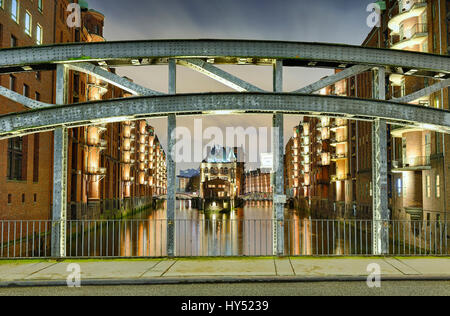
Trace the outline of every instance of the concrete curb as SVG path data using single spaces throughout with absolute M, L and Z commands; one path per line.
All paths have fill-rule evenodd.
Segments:
M 252 283 L 308 283 L 331 282 L 367 282 L 367 276 L 327 276 L 325 277 L 219 277 L 199 277 L 177 278 L 160 278 L 138 279 L 97 279 L 85 280 L 81 282 L 81 286 L 118 286 L 161 285 L 186 284 L 221 284 Z M 35 281 L 14 281 L 0 282 L 0 288 L 13 288 L 36 287 L 67 287 L 66 280 L 37 280 Z M 425 276 L 390 276 L 382 277 L 382 282 L 397 281 L 397 282 L 416 281 L 450 281 L 450 276 Z

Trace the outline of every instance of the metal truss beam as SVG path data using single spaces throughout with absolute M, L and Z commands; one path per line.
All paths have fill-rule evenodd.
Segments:
M 38 101 L 29 98 L 15 92 L 0 85 L 0 96 L 2 96 L 20 104 L 30 109 L 40 109 L 45 107 L 52 106 L 52 104 L 48 104 Z
M 176 198 L 176 163 L 174 159 L 175 155 L 176 137 L 176 115 L 171 113 L 168 117 L 168 142 L 167 165 L 167 253 L 168 257 L 174 257 L 176 254 L 175 228 Z
M 52 257 L 66 257 L 66 231 L 67 209 L 67 175 L 68 129 L 63 127 L 57 127 L 54 132 L 54 152 L 53 175 L 53 188 L 52 221 L 52 234 L 51 251 Z
M 233 75 L 221 69 L 216 67 L 211 64 L 200 59 L 182 59 L 177 61 L 177 63 L 201 73 L 239 92 L 263 92 L 265 91 Z
M 385 101 L 328 96 L 275 93 L 210 93 L 208 94 L 182 94 L 147 97 L 136 97 L 117 100 L 108 100 L 51 107 L 32 111 L 7 114 L 0 117 L 0 138 L 6 138 L 54 129 L 61 126 L 72 127 L 106 123 L 111 121 L 136 120 L 173 114 L 180 115 L 195 115 L 205 113 L 214 113 L 214 111 L 228 111 L 271 114 L 275 112 L 286 114 L 300 114 L 298 115 L 341 117 L 349 119 L 370 121 L 377 118 L 384 119 L 390 124 L 436 130 L 442 133 L 450 133 L 450 111 L 408 104 L 396 103 Z
M 173 258 L 176 254 L 175 234 L 176 204 L 176 163 L 174 159 L 175 155 L 176 137 L 176 115 L 171 113 L 168 117 L 168 135 L 167 133 L 168 141 L 167 166 L 167 255 Z M 169 85 L 168 90 L 170 95 L 176 95 L 176 83 L 177 79 L 176 66 L 176 61 L 173 59 L 169 61 Z
M 143 96 L 162 95 L 163 93 L 152 90 L 141 86 L 125 78 L 108 71 L 101 67 L 94 65 L 90 63 L 85 62 L 83 63 L 70 63 L 66 64 L 69 69 L 80 72 L 85 73 L 89 75 L 94 76 L 101 80 L 118 87 L 134 95 Z
M 63 126 L 55 128 L 54 135 L 54 141 L 53 150 L 54 154 L 53 173 L 53 185 L 52 222 L 51 251 L 52 257 L 66 257 L 66 247 L 67 193 L 68 148 L 68 129 Z M 67 87 L 68 79 L 68 69 L 63 65 L 58 65 L 56 73 L 56 100 L 57 104 L 62 105 L 67 103 L 68 91 Z
M 340 81 L 356 75 L 369 70 L 373 67 L 362 65 L 357 65 L 330 76 L 316 82 L 308 86 L 295 91 L 293 93 L 305 93 L 307 94 L 316 92 Z
M 373 123 L 373 158 L 372 162 L 373 168 L 373 221 L 373 255 L 383 255 L 388 254 L 389 247 L 388 246 L 389 240 L 388 223 L 389 219 L 388 198 L 388 176 L 387 153 L 387 124 L 385 120 L 376 119 Z
M 373 196 L 373 231 L 372 235 L 373 239 L 373 255 L 383 255 L 388 254 L 389 237 L 388 226 L 389 215 L 388 202 L 388 166 L 387 162 L 388 154 L 387 145 L 388 137 L 386 120 L 380 118 L 376 118 L 373 123 L 372 140 L 372 148 Z M 386 73 L 385 68 L 378 68 L 374 70 L 374 95 L 381 100 L 386 100 Z
M 72 44 L 45 46 L 40 46 L 29 48 L 10 48 L 0 50 L 0 68 L 29 67 L 36 65 L 62 63 L 70 63 L 92 61 L 119 61 L 127 65 L 132 65 L 134 61 L 153 60 L 160 63 L 169 58 L 216 58 L 222 56 L 225 62 L 237 64 L 240 59 L 258 59 L 265 60 L 276 59 L 283 60 L 291 64 L 309 62 L 321 62 L 335 64 L 371 65 L 375 67 L 385 66 L 428 71 L 450 75 L 450 57 L 406 51 L 382 49 L 336 44 L 269 41 L 225 40 L 152 40 L 150 41 L 136 41 Z
M 447 87 L 450 86 L 450 79 L 448 79 L 439 82 L 435 84 L 418 91 L 406 96 L 392 100 L 392 102 L 407 103 L 415 101 L 423 97 L 431 95 L 431 94 Z
M 283 113 L 275 112 L 273 116 L 273 174 L 273 180 L 274 178 L 273 189 L 274 194 L 273 209 L 274 225 L 273 230 L 274 252 L 274 256 L 283 256 L 285 247 L 284 242 L 284 208 L 286 201 L 284 189 L 284 117 Z M 279 93 L 283 91 L 283 63 L 279 60 L 274 64 L 273 77 L 274 92 Z

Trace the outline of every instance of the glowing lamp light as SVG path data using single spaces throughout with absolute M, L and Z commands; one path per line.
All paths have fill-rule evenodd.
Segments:
M 216 111 L 208 111 L 203 113 L 203 114 L 208 115 L 230 115 L 235 114 L 244 113 L 243 111 L 227 110 L 220 110 Z
M 91 123 L 101 124 L 114 123 L 118 122 L 129 121 L 130 119 L 131 118 L 126 116 L 122 116 L 120 117 L 115 117 L 100 119 L 91 121 L 93 122 Z

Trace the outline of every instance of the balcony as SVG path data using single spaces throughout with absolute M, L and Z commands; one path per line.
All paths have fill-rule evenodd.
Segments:
M 106 94 L 108 91 L 108 83 L 101 81 L 102 82 L 97 82 L 89 83 L 87 84 L 90 91 L 92 91 L 92 89 L 97 89 L 98 93 L 102 96 Z
M 307 143 L 309 143 L 310 139 L 310 136 L 309 135 L 305 135 L 301 137 L 302 144 Z
M 107 131 L 107 129 L 106 125 L 100 125 L 95 127 L 99 128 L 98 129 L 99 134 L 101 134 Z
M 335 147 L 339 145 L 346 144 L 347 144 L 348 138 L 346 136 L 342 136 L 340 137 L 336 137 L 332 138 L 330 142 L 331 146 Z
M 344 181 L 348 180 L 348 177 L 344 175 L 332 175 L 331 178 L 331 182 L 335 182 Z
M 388 26 L 392 31 L 391 35 L 392 34 L 399 34 L 401 25 L 404 21 L 414 17 L 418 17 L 423 14 L 426 10 L 427 6 L 426 0 L 399 0 L 399 14 L 395 16 L 389 21 Z
M 136 140 L 136 136 L 133 134 L 134 135 L 124 136 L 124 138 L 129 139 L 132 141 L 135 141 Z
M 423 208 L 419 207 L 405 207 L 405 212 L 409 215 L 410 215 L 412 221 L 422 221 L 423 219 Z
M 99 168 L 91 167 L 90 169 L 89 167 L 86 174 L 89 175 L 106 175 L 107 171 L 107 169 L 105 168 Z
M 398 127 L 394 127 L 391 131 L 392 138 L 393 137 L 398 138 L 402 138 L 405 133 L 417 132 L 421 132 L 429 130 L 429 128 L 417 126 L 412 126 L 404 127 L 400 126 Z
M 427 39 L 428 35 L 428 25 L 419 23 L 406 30 L 400 30 L 400 33 L 398 41 L 395 41 L 395 36 L 391 36 L 391 48 L 394 49 L 400 50 L 417 45 L 421 44 Z
M 348 158 L 347 154 L 343 153 L 342 154 L 338 154 L 334 153 L 336 154 L 332 154 L 331 160 L 333 161 L 344 160 Z
M 101 150 L 106 150 L 107 148 L 107 141 L 103 139 L 97 139 L 91 138 L 93 139 L 89 139 L 88 142 L 87 146 L 90 147 L 95 147 L 100 149 Z
M 132 160 L 128 159 L 130 160 L 124 159 L 120 162 L 122 165 L 129 165 L 133 164 Z
M 344 120 L 338 120 L 334 121 L 331 125 L 331 130 L 334 131 L 335 131 L 342 128 L 346 128 L 347 126 L 347 122 Z
M 404 160 L 400 160 L 392 161 L 392 172 L 412 171 L 431 170 L 431 157 L 429 156 L 423 156 L 419 157 L 411 157 L 407 158 L 403 161 Z

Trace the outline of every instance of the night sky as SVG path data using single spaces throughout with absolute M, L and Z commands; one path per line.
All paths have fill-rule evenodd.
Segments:
M 90 8 L 102 12 L 106 17 L 104 34 L 107 40 L 164 39 L 189 39 L 206 38 L 274 40 L 340 43 L 360 45 L 370 30 L 366 23 L 367 15 L 366 8 L 368 4 L 375 1 L 365 0 L 280 0 L 276 1 L 260 0 L 145 0 L 88 0 Z M 121 68 L 118 73 L 132 78 L 136 83 L 167 93 L 167 67 L 156 66 L 139 68 Z M 178 84 L 177 89 L 180 93 L 219 91 L 232 91 L 223 85 L 190 70 L 178 67 Z M 263 89 L 271 91 L 272 87 L 271 67 L 249 67 L 221 66 L 221 68 L 249 81 Z M 285 91 L 293 91 L 332 73 L 330 70 L 285 69 Z M 248 127 L 250 120 L 255 127 L 271 126 L 271 117 L 259 115 L 250 117 L 244 116 L 203 117 L 203 126 L 239 126 Z M 165 119 L 153 119 L 149 122 L 154 126 L 164 148 L 167 142 Z M 300 117 L 288 116 L 285 120 L 285 137 L 287 142 L 292 134 L 292 127 L 299 122 Z M 193 129 L 193 118 L 179 118 L 176 124 Z M 178 170 L 198 166 L 198 164 L 180 164 Z

